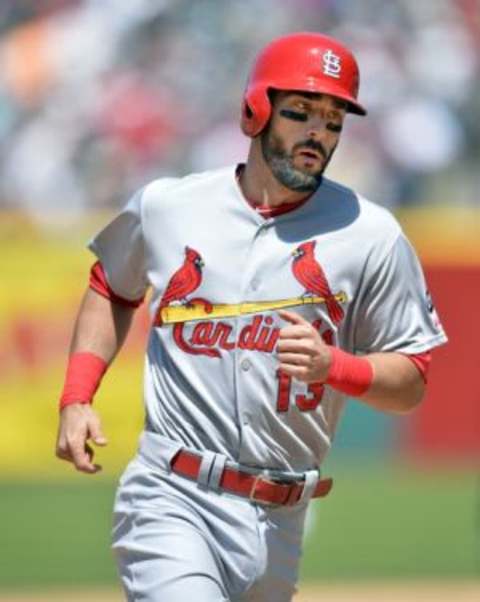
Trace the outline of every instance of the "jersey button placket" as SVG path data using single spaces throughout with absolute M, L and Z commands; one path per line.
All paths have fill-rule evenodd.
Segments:
M 240 364 L 242 371 L 247 372 L 250 370 L 251 366 L 251 362 L 248 358 L 244 358 L 241 362 Z
M 258 235 L 262 237 L 264 237 L 268 234 L 270 226 L 271 226 L 272 222 L 272 220 L 268 219 L 262 224 L 260 226 L 258 230 Z
M 261 285 L 261 278 L 257 275 L 253 276 L 247 288 L 247 293 L 257 292 Z M 257 232 L 257 238 L 264 238 L 268 234 L 269 228 L 271 221 L 265 221 L 259 228 Z M 249 299 L 252 300 L 254 299 Z
M 251 388 L 246 385 L 251 384 L 250 380 L 255 378 L 254 361 L 249 350 L 237 347 L 235 351 L 236 355 L 238 425 L 240 432 L 240 459 L 245 453 L 248 458 L 252 456 L 248 444 L 244 447 L 250 436 L 247 432 L 251 429 L 255 419 L 255 409 L 252 413 L 251 401 L 246 391 Z M 242 301 L 247 302 L 255 302 L 258 298 L 258 291 L 261 287 L 262 281 L 257 272 L 256 265 L 258 258 L 262 256 L 262 249 L 266 242 L 267 236 L 270 230 L 270 221 L 266 220 L 258 226 L 253 238 L 249 255 L 244 267 L 242 289 Z M 238 334 L 242 332 L 242 329 L 248 326 L 254 318 L 254 314 L 245 314 L 238 317 Z M 247 431 L 244 436 L 242 431 Z
M 260 280 L 256 277 L 254 277 L 251 282 L 250 285 L 250 290 L 255 292 L 256 291 L 257 291 L 260 285 Z
M 249 427 L 251 422 L 251 415 L 245 407 L 242 402 L 242 407 L 240 411 L 241 413 L 241 423 L 243 427 Z M 244 357 L 240 362 L 241 373 L 245 376 L 251 371 L 252 364 L 250 359 Z
M 246 412 L 244 412 L 242 416 L 242 424 L 245 426 L 249 426 L 251 421 L 251 417 L 250 413 Z

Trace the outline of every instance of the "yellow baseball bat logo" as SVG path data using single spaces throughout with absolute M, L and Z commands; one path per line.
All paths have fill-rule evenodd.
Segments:
M 236 317 L 242 315 L 255 314 L 290 307 L 295 307 L 308 305 L 321 304 L 326 302 L 325 297 L 311 296 L 306 296 L 280 300 L 257 302 L 246 302 L 235 304 L 210 304 L 203 302 L 193 302 L 190 304 L 163 307 L 160 312 L 162 324 L 172 324 L 181 322 L 196 321 L 208 319 L 225 318 Z M 342 291 L 334 295 L 335 300 L 341 303 L 346 302 L 348 296 Z

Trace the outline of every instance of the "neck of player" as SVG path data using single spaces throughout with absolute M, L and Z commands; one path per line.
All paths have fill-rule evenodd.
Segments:
M 298 202 L 310 196 L 312 192 L 300 192 L 291 190 L 280 183 L 273 174 L 269 166 L 264 159 L 262 151 L 259 137 L 252 140 L 246 164 L 239 177 L 239 185 L 244 196 L 257 205 L 264 207 L 278 207 L 284 204 Z

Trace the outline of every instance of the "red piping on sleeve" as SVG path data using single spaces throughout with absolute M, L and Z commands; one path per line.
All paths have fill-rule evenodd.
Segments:
M 107 281 L 103 267 L 99 260 L 92 267 L 90 273 L 89 287 L 112 302 L 116 304 L 132 308 L 137 308 L 143 302 L 144 297 L 137 300 L 128 300 L 118 295 L 112 290 Z
M 403 354 L 409 359 L 410 359 L 419 371 L 425 383 L 427 382 L 428 371 L 431 361 L 431 352 L 427 351 L 419 354 Z

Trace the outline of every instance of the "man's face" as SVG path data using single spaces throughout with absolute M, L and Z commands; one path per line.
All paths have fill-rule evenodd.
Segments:
M 322 175 L 337 145 L 345 116 L 347 106 L 345 102 L 325 94 L 276 91 L 272 97 L 272 113 L 269 123 L 261 135 L 263 157 L 274 175 L 281 184 L 292 190 L 302 192 L 313 192 L 320 184 Z

